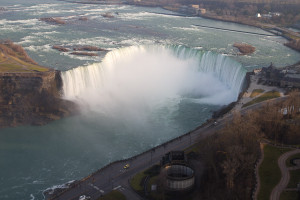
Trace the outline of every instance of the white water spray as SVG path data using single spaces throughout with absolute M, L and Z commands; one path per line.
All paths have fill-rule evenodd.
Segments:
M 226 56 L 217 54 L 210 52 L 205 52 L 180 46 L 133 46 L 112 51 L 107 54 L 101 63 L 96 63 L 88 66 L 76 68 L 62 73 L 63 84 L 63 90 L 65 98 L 78 101 L 92 109 L 102 112 L 119 114 L 120 110 L 126 109 L 126 113 L 139 115 L 144 111 L 150 110 L 159 105 L 175 105 L 183 99 L 188 99 L 193 102 L 218 105 L 224 105 L 236 100 L 243 82 L 246 70 L 240 64 Z

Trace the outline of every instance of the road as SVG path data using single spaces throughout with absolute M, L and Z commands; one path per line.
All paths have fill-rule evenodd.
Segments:
M 278 200 L 280 199 L 280 195 L 284 189 L 285 189 L 289 182 L 290 176 L 289 170 L 291 170 L 300 169 L 300 166 L 287 168 L 289 167 L 286 166 L 286 160 L 292 155 L 300 153 L 300 149 L 297 149 L 287 152 L 279 157 L 278 161 L 278 165 L 281 171 L 281 174 L 282 176 L 280 181 L 275 187 L 272 191 L 271 195 L 270 196 L 270 200 Z
M 156 163 L 159 163 L 163 155 L 170 151 L 179 150 L 183 150 L 187 148 L 219 130 L 225 126 L 228 122 L 232 120 L 233 114 L 229 113 L 223 117 L 217 120 L 217 126 L 212 122 L 197 128 L 190 132 L 158 146 L 143 153 L 128 159 L 127 160 L 117 161 L 106 166 L 87 177 L 81 180 L 72 187 L 55 197 L 48 198 L 52 200 L 78 200 L 79 196 L 84 194 L 89 196 L 93 199 L 96 199 L 114 189 L 121 191 L 129 200 L 137 200 L 141 199 L 130 187 L 128 182 L 130 178 L 138 172 L 146 169 Z M 249 110 L 260 108 L 260 107 L 268 101 L 249 106 L 240 110 L 241 114 L 245 114 Z M 125 170 L 122 168 L 127 164 L 131 165 L 129 169 Z M 281 100 L 282 98 L 276 98 Z
M 174 139 L 148 151 L 136 156 L 129 159 L 112 163 L 91 175 L 82 180 L 73 187 L 56 197 L 50 198 L 57 200 L 71 200 L 78 199 L 81 194 L 89 195 L 92 199 L 96 199 L 100 196 L 109 192 L 114 189 L 120 190 L 124 194 L 126 195 L 127 199 L 134 200 L 140 198 L 136 193 L 132 191 L 129 185 L 128 180 L 134 175 L 138 172 L 148 168 L 154 164 L 159 162 L 163 155 L 170 151 L 177 150 L 183 150 L 188 147 L 196 143 L 200 140 L 212 134 L 216 131 L 222 128 L 227 121 L 227 117 L 223 119 L 219 120 L 217 125 L 213 125 L 213 123 L 207 124 L 206 126 L 199 128 L 180 137 Z M 127 164 L 131 165 L 129 169 L 125 170 L 122 167 Z

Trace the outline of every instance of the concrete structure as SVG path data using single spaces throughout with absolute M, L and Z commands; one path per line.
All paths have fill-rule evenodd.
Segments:
M 187 191 L 191 190 L 194 186 L 195 182 L 195 175 L 194 170 L 190 167 L 188 165 L 187 158 L 184 152 L 182 151 L 172 151 L 168 153 L 162 158 L 161 163 L 162 168 L 161 173 L 163 173 L 165 177 L 167 191 L 176 191 L 178 192 Z
M 172 151 L 168 153 L 163 156 L 161 162 L 161 166 L 163 166 L 175 164 L 187 164 L 187 158 L 184 152 L 182 151 Z
M 194 187 L 195 181 L 194 170 L 187 166 L 183 165 L 178 165 L 174 164 L 166 167 L 167 176 L 166 177 L 166 185 L 168 190 L 173 191 L 186 191 L 191 189 Z
M 296 88 L 300 88 L 300 74 L 287 74 L 281 79 L 280 83 L 280 87 L 287 87 Z
M 276 68 L 271 64 L 270 66 L 266 68 L 262 68 L 261 72 L 262 78 L 263 81 L 269 85 L 284 87 L 293 88 L 300 88 L 300 74 L 298 71 L 292 70 L 288 70 L 284 69 L 284 70 Z
M 181 13 L 184 13 L 190 15 L 199 15 L 204 14 L 206 13 L 206 9 L 202 8 L 201 9 L 199 5 L 183 5 L 181 6 L 180 6 L 178 11 Z

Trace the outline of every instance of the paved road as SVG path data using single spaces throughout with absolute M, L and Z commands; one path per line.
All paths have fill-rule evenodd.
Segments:
M 275 187 L 272 191 L 271 195 L 270 196 L 270 200 L 279 200 L 281 192 L 285 189 L 289 182 L 290 177 L 289 170 L 292 169 L 296 169 L 300 168 L 299 166 L 295 167 L 287 168 L 286 164 L 286 160 L 292 155 L 300 153 L 300 149 L 296 149 L 288 152 L 280 156 L 278 160 L 278 165 L 281 171 L 281 174 L 282 176 L 280 181 Z
M 92 199 L 96 199 L 102 195 L 107 193 L 115 189 L 120 191 L 126 195 L 127 199 L 134 200 L 142 199 L 130 188 L 128 181 L 132 176 L 138 172 L 146 169 L 156 163 L 158 163 L 164 154 L 170 151 L 179 150 L 183 150 L 196 143 L 219 130 L 225 126 L 225 124 L 232 120 L 232 113 L 229 113 L 221 119 L 218 119 L 217 125 L 210 123 L 204 126 L 202 126 L 186 134 L 161 145 L 134 157 L 125 160 L 112 163 L 108 165 L 80 181 L 71 188 L 60 194 L 48 199 L 55 200 L 77 200 L 80 195 L 89 195 Z M 248 110 L 260 108 L 265 102 L 257 104 L 242 109 L 240 113 L 245 114 Z M 125 164 L 130 164 L 130 168 L 126 170 L 122 169 Z
M 126 195 L 127 199 L 133 200 L 140 199 L 131 189 L 128 183 L 128 181 L 134 174 L 147 168 L 154 164 L 159 162 L 162 156 L 166 153 L 173 150 L 183 150 L 191 145 L 196 143 L 200 140 L 212 134 L 217 130 L 221 129 L 227 121 L 227 117 L 219 121 L 217 125 L 213 125 L 213 122 L 203 127 L 199 128 L 180 137 L 174 139 L 167 143 L 163 144 L 144 153 L 126 160 L 124 161 L 115 162 L 103 168 L 92 175 L 82 180 L 72 188 L 63 193 L 57 197 L 50 198 L 57 200 L 72 200 L 78 199 L 80 195 L 88 195 L 95 199 L 101 195 L 111 191 L 111 190 L 116 189 L 120 191 Z M 130 164 L 130 168 L 126 170 L 122 169 L 125 164 Z

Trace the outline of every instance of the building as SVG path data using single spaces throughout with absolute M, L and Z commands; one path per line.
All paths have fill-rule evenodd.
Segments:
M 300 75 L 299 71 L 288 69 L 280 69 L 276 68 L 271 64 L 270 66 L 265 68 L 264 66 L 261 71 L 262 79 L 266 84 L 271 85 L 283 87 L 294 88 L 300 88 Z
M 166 189 L 167 191 L 178 192 L 184 192 L 189 191 L 194 188 L 195 180 L 195 174 L 193 169 L 188 165 L 187 158 L 184 152 L 182 151 L 173 151 L 168 153 L 162 158 L 161 163 L 162 168 L 160 172 L 164 175 L 166 184 L 165 183 Z
M 168 153 L 163 157 L 162 156 L 161 165 L 162 166 L 164 166 L 172 164 L 186 164 L 187 162 L 187 158 L 184 152 L 182 151 L 172 151 Z
M 296 88 L 300 88 L 300 74 L 285 74 L 283 78 L 281 79 L 280 83 L 280 87 Z
M 195 182 L 194 170 L 191 168 L 187 166 L 183 165 L 173 164 L 174 165 L 167 166 L 166 169 L 166 175 L 167 173 L 166 180 L 166 184 L 167 190 L 172 191 L 188 191 L 192 189 L 193 189 Z

